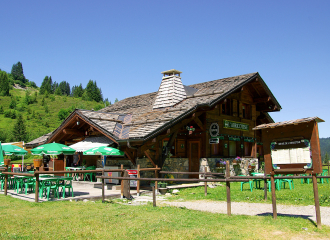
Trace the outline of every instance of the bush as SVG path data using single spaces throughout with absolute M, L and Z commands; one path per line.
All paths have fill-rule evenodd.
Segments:
M 66 119 L 69 114 L 69 112 L 65 109 L 60 109 L 59 113 L 58 111 L 58 116 L 59 120 L 63 121 L 64 120 Z

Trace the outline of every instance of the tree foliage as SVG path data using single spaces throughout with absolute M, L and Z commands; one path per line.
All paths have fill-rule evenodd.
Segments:
M 90 80 L 89 81 L 86 87 L 85 92 L 83 95 L 83 97 L 86 99 L 84 100 L 100 102 L 101 100 L 103 103 L 103 98 L 102 94 L 101 89 L 97 87 L 96 81 Z
M 10 85 L 8 75 L 6 72 L 0 70 L 0 95 L 3 96 L 9 96 L 10 94 L 9 95 Z
M 45 76 L 45 77 L 41 85 L 40 90 L 40 94 L 46 94 L 46 91 L 48 94 L 52 94 L 54 93 L 53 91 L 54 87 L 51 76 Z
M 76 86 L 76 85 L 72 87 L 71 96 L 78 98 L 76 97 L 82 97 L 84 92 L 84 87 L 83 89 L 82 84 L 78 85 L 80 86 Z
M 15 141 L 27 141 L 28 138 L 26 129 L 24 120 L 21 114 L 19 114 L 17 118 L 17 120 L 14 126 L 13 133 L 14 142 Z
M 23 71 L 23 67 L 21 62 L 17 62 L 16 64 L 13 64 L 11 71 L 12 77 L 13 75 L 14 80 L 17 80 L 23 83 L 24 84 L 25 84 L 29 81 L 25 78 Z

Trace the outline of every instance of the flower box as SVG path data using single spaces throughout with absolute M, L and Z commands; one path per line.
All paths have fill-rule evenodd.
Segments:
M 11 161 L 11 159 L 3 159 L 4 161 L 4 165 L 9 166 Z
M 41 159 L 33 159 L 34 165 L 34 167 L 39 167 L 37 168 L 41 167 L 43 160 Z

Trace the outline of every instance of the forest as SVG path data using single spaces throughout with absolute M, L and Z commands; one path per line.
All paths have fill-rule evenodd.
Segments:
M 82 85 L 70 87 L 70 83 L 66 81 L 57 82 L 52 79 L 51 75 L 44 77 L 40 87 L 38 87 L 34 81 L 31 81 L 24 76 L 23 66 L 20 61 L 13 65 L 10 73 L 0 70 L 0 142 L 7 142 L 21 141 L 28 142 L 47 133 L 54 131 L 67 116 L 75 109 L 99 110 L 111 104 L 108 98 L 103 99 L 102 90 L 97 85 L 96 81 L 89 80 L 85 88 Z M 117 97 L 114 102 L 118 101 Z

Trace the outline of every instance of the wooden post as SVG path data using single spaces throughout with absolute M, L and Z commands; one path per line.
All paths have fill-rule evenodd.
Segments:
M 312 174 L 313 188 L 314 193 L 315 209 L 316 213 L 317 227 L 320 228 L 321 228 L 321 221 L 320 208 L 319 201 L 318 188 L 316 174 L 314 173 Z
M 39 175 L 38 170 L 39 172 L 39 167 L 36 167 L 36 171 L 38 171 L 34 174 L 36 174 L 36 178 L 35 191 L 35 202 L 39 202 L 39 186 L 40 182 L 39 179 Z
M 328 175 L 330 175 L 330 171 L 329 173 L 330 167 L 330 161 L 328 159 Z
M 124 182 L 125 181 L 121 180 L 121 199 L 123 199 L 124 191 Z M 121 171 L 121 177 L 123 177 L 124 173 L 125 172 Z M 123 170 L 123 164 L 121 164 L 121 170 Z
M 264 200 L 267 201 L 267 189 L 268 191 L 267 179 L 264 179 Z
M 140 180 L 137 180 L 137 196 L 140 196 Z M 137 168 L 137 178 L 140 178 L 140 165 L 138 165 Z
M 4 190 L 4 195 L 7 196 L 8 182 L 8 176 L 6 173 L 5 177 L 5 181 L 4 185 L 5 183 Z M 7 173 L 8 169 L 8 165 L 5 166 L 6 170 L 5 170 Z
M 152 187 L 153 195 L 153 207 L 156 207 L 156 197 L 155 190 L 155 186 Z
M 155 192 L 158 193 L 158 181 L 155 181 L 155 190 L 156 188 Z M 156 169 L 155 172 L 155 178 L 158 178 L 158 170 Z M 156 165 L 156 168 L 159 168 L 158 167 L 158 165 Z
M 207 182 L 203 183 L 205 184 L 205 190 L 204 193 L 205 191 L 205 196 L 207 196 Z M 205 166 L 204 172 L 205 170 L 204 179 L 206 179 L 207 166 L 206 168 Z
M 271 185 L 272 199 L 272 203 L 273 215 L 273 219 L 277 219 L 277 215 L 276 200 L 275 187 L 275 183 L 274 176 L 275 175 L 271 174 Z
M 103 177 L 102 180 L 102 202 L 106 201 L 105 200 L 105 180 Z M 102 171 L 102 177 L 104 176 L 104 168 Z
M 226 183 L 227 197 L 227 215 L 230 216 L 231 216 L 231 203 L 230 188 L 230 184 L 229 180 L 230 176 L 230 168 L 229 161 L 226 161 L 226 181 L 227 179 Z

